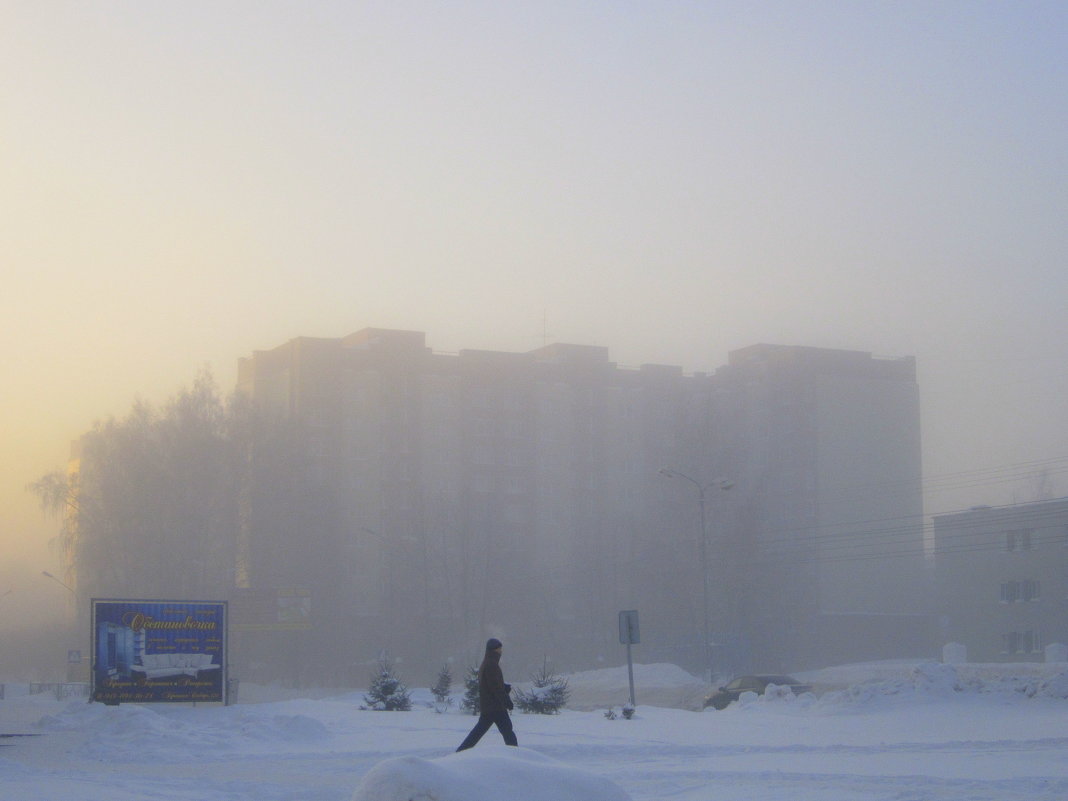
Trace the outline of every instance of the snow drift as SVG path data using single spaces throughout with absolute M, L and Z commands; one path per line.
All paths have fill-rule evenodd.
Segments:
M 558 801 L 563 798 L 587 801 L 630 801 L 630 796 L 609 780 L 559 762 L 536 752 L 521 748 L 479 746 L 482 750 L 472 750 L 432 760 L 409 756 L 390 759 L 380 763 L 366 774 L 352 797 L 352 801 L 501 801 Z

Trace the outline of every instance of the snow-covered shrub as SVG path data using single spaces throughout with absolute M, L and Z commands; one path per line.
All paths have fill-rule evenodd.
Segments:
M 565 706 L 570 694 L 568 687 L 567 680 L 561 677 L 550 668 L 546 659 L 539 672 L 531 676 L 532 686 L 529 690 L 517 690 L 515 694 L 515 704 L 522 712 L 541 714 L 555 714 Z
M 369 704 L 366 708 L 377 711 L 410 711 L 411 707 L 410 691 L 397 677 L 395 673 L 395 663 L 387 657 L 379 661 L 378 669 L 372 678 L 369 690 L 363 699 Z

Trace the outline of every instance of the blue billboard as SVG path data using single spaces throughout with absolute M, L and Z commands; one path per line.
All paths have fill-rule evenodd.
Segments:
M 110 704 L 129 702 L 225 702 L 227 662 L 227 603 L 223 601 L 195 601 L 116 599 L 92 599 L 92 700 Z

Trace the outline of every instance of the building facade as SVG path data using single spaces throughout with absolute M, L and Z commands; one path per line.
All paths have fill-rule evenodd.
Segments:
M 1043 662 L 1045 646 L 1068 641 L 1068 501 L 1060 500 L 1000 507 L 985 507 L 933 517 L 940 605 L 944 615 L 944 638 L 966 646 L 969 662 Z
M 757 345 L 730 353 L 729 364 L 716 373 L 719 402 L 714 423 L 724 466 L 736 483 L 735 517 L 724 552 L 733 563 L 729 571 L 740 579 L 733 601 L 742 608 L 731 615 L 741 626 L 731 637 L 744 661 L 780 670 L 872 659 L 930 655 L 938 634 L 932 610 L 924 536 L 918 389 L 913 358 L 882 359 L 863 352 L 789 346 Z M 730 630 L 729 621 L 722 621 L 720 631 Z
M 250 587 L 308 586 L 313 621 L 300 645 L 360 672 L 380 652 L 428 668 L 447 659 L 474 661 L 479 643 L 492 634 L 506 640 L 515 665 L 538 665 L 546 655 L 564 669 L 617 664 L 622 657 L 614 621 L 620 609 L 640 610 L 642 662 L 672 661 L 698 672 L 705 661 L 703 627 L 710 616 L 715 671 L 815 667 L 829 650 L 848 658 L 871 658 L 891 632 L 909 655 L 920 638 L 922 551 L 918 412 L 913 361 L 875 360 L 865 353 L 760 346 L 731 354 L 731 364 L 714 374 L 686 374 L 677 366 L 647 365 L 627 370 L 610 361 L 606 348 L 556 344 L 523 353 L 472 351 L 441 355 L 429 349 L 422 332 L 367 329 L 340 339 L 299 338 L 241 361 L 239 387 L 271 421 L 277 446 L 260 448 L 263 462 L 296 467 L 300 480 L 266 492 L 251 491 L 244 565 Z M 721 477 L 734 481 L 731 492 L 708 492 L 699 506 L 698 488 Z M 267 653 L 292 647 L 281 633 L 260 644 Z M 898 520 L 892 536 L 871 521 Z M 662 467 L 693 482 L 671 480 Z

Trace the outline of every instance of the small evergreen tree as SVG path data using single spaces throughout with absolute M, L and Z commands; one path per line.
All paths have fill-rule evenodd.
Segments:
M 451 667 L 446 662 L 439 671 L 436 682 L 431 689 L 431 691 L 435 699 L 435 710 L 440 713 L 444 712 L 451 703 L 450 695 L 452 680 Z
M 529 690 L 517 690 L 515 703 L 520 710 L 527 713 L 546 714 L 557 714 L 565 705 L 570 695 L 567 680 L 557 674 L 549 666 L 545 659 L 541 670 L 531 676 L 532 686 Z
M 364 697 L 369 709 L 379 711 L 410 711 L 411 707 L 410 691 L 397 677 L 395 671 L 395 663 L 387 657 L 383 657 L 378 664 L 378 669 L 372 677 L 371 683 L 368 693 Z
M 628 704 L 623 705 L 621 712 L 624 719 L 629 720 L 633 718 L 636 709 L 628 703 Z M 610 720 L 614 720 L 618 717 L 613 707 L 610 707 L 604 714 L 605 717 Z
M 471 715 L 478 715 L 480 710 L 480 694 L 478 672 L 479 669 L 477 665 L 469 666 L 467 673 L 464 678 L 464 684 L 465 692 L 460 704 L 461 709 Z

